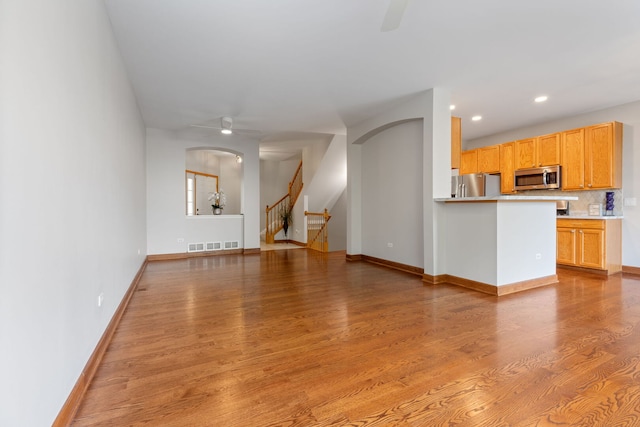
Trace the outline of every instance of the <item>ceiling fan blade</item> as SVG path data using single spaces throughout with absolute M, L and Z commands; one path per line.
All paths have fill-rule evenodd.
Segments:
M 195 124 L 191 124 L 190 127 L 202 128 L 209 129 L 214 129 L 219 130 L 222 128 L 220 127 L 213 126 L 199 125 Z
M 409 0 L 390 0 L 389 6 L 386 13 L 381 27 L 381 31 L 384 32 L 391 31 L 397 29 L 400 25 L 405 10 L 408 4 Z

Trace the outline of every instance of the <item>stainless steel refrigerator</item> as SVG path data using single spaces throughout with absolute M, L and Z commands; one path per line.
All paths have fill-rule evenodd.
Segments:
M 491 197 L 500 195 L 500 177 L 497 175 L 492 175 L 481 173 L 476 174 L 472 174 L 452 176 L 451 185 L 451 193 L 452 197 Z

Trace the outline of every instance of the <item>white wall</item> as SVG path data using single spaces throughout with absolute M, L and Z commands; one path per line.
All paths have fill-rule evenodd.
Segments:
M 0 3 L 0 270 L 0 426 L 40 426 L 51 425 L 68 396 L 117 307 L 144 260 L 146 241 L 145 210 L 145 130 L 101 0 L 5 0 Z M 104 305 L 96 307 L 99 293 L 104 293 Z
M 416 267 L 423 267 L 423 245 L 422 220 L 423 215 L 422 160 L 422 137 L 423 125 L 421 119 L 396 125 L 373 136 L 362 144 L 362 179 L 364 183 L 361 196 L 363 213 L 362 220 L 363 234 L 362 238 L 363 254 Z
M 347 206 L 347 193 L 345 188 L 341 195 L 335 203 L 330 211 L 331 218 L 328 224 L 329 247 L 329 251 L 342 251 L 346 250 L 347 234 L 346 216 Z
M 218 237 L 227 232 L 225 222 L 214 216 L 202 218 L 194 218 L 185 216 L 185 192 L 184 175 L 186 151 L 195 148 L 208 148 L 232 152 L 242 156 L 243 179 L 240 205 L 244 220 L 243 230 L 230 238 L 239 239 L 243 248 L 250 249 L 260 248 L 259 240 L 260 196 L 258 146 L 257 141 L 236 135 L 228 136 L 223 135 L 186 139 L 173 132 L 156 129 L 147 129 L 147 249 L 149 254 L 186 253 L 188 243 L 207 241 L 219 241 Z M 223 210 L 223 217 L 227 213 Z
M 541 124 L 464 142 L 464 148 L 468 149 L 501 143 L 605 122 L 618 121 L 624 124 L 623 133 L 623 198 L 640 198 L 640 143 L 640 101 L 609 108 L 580 115 L 556 120 Z M 622 253 L 622 262 L 624 266 L 640 267 L 640 205 L 638 206 L 624 206 Z

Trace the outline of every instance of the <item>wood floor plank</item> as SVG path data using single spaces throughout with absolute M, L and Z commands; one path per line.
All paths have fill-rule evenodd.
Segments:
M 446 284 L 425 286 L 419 277 L 365 262 L 346 262 L 344 253 L 320 253 L 299 249 L 264 252 L 258 256 L 228 255 L 149 263 L 73 422 L 74 426 L 392 426 L 468 425 L 473 426 L 638 425 L 640 418 L 640 278 L 620 275 L 606 277 L 559 269 L 559 284 L 500 297 L 487 295 Z

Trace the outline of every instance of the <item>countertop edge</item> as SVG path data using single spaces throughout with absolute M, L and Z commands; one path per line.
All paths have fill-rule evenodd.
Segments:
M 624 216 L 620 215 L 612 215 L 614 216 L 603 215 L 591 216 L 587 215 L 557 215 L 556 217 L 557 219 L 578 220 L 605 220 L 624 219 Z
M 511 201 L 520 202 L 543 201 L 549 201 L 549 202 L 566 200 L 571 201 L 579 200 L 579 198 L 575 196 L 491 196 L 487 197 L 472 197 L 450 198 L 435 198 L 434 201 L 439 202 L 454 202 L 458 203 L 463 202 L 490 202 Z

